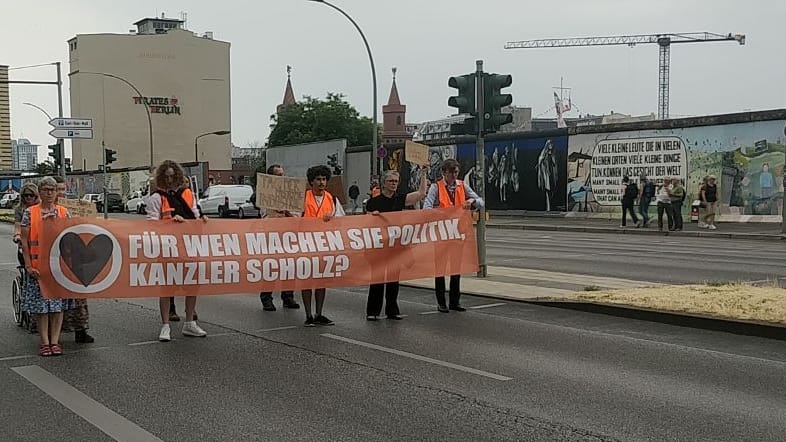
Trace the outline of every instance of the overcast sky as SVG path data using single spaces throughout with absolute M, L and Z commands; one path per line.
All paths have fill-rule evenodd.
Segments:
M 407 123 L 449 116 L 447 77 L 474 71 L 476 59 L 484 59 L 486 71 L 512 74 L 514 105 L 532 107 L 534 116 L 554 116 L 552 90 L 563 76 L 565 86 L 571 87 L 575 112 L 599 114 L 612 111 L 638 115 L 657 113 L 658 45 L 504 50 L 505 42 L 528 39 L 703 31 L 747 34 L 745 47 L 732 42 L 685 44 L 671 46 L 671 117 L 713 114 L 786 107 L 786 38 L 782 35 L 786 20 L 786 0 L 733 1 L 729 0 L 564 0 L 556 2 L 509 0 L 466 1 L 462 0 L 331 0 L 355 18 L 367 36 L 376 61 L 380 108 L 387 100 L 391 83 L 391 67 L 398 67 L 398 90 L 407 110 Z M 283 97 L 287 65 L 292 65 L 295 97 L 340 92 L 363 114 L 371 116 L 371 78 L 368 60 L 361 39 L 348 21 L 329 7 L 304 0 L 202 0 L 110 2 L 80 0 L 27 2 L 2 0 L 14 6 L 3 8 L 3 24 L 0 28 L 0 63 L 14 67 L 62 60 L 67 81 L 68 39 L 77 34 L 107 32 L 126 33 L 138 19 L 162 14 L 178 19 L 182 10 L 188 13 L 188 28 L 196 32 L 213 31 L 215 39 L 231 42 L 232 142 L 237 145 L 266 140 L 269 133 L 269 117 Z M 44 145 L 52 142 L 44 115 L 21 102 L 32 101 L 56 115 L 57 104 L 55 87 L 11 85 L 12 136 Z M 52 79 L 53 67 L 11 71 L 11 79 Z M 69 92 L 67 82 L 64 90 L 67 117 Z

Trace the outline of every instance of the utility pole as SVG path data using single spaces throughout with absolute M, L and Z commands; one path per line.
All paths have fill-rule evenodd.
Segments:
M 104 141 L 102 139 L 102 164 L 103 186 L 102 192 L 103 196 L 103 202 L 102 207 L 103 215 L 104 219 L 108 219 L 108 212 L 107 189 L 108 186 L 107 181 L 107 165 L 106 150 Z
M 62 84 L 61 63 L 56 61 L 57 78 L 58 108 L 58 117 L 63 119 L 63 107 Z M 59 160 L 61 167 L 60 174 L 65 181 L 66 176 L 65 157 L 64 141 L 62 138 L 58 138 L 58 144 L 60 145 L 59 154 Z
M 483 60 L 476 60 L 476 113 L 477 117 L 476 142 L 476 161 L 475 165 L 476 191 L 481 198 L 485 201 L 485 153 L 484 132 L 485 120 L 489 118 L 485 111 L 485 95 L 483 65 Z M 479 267 L 477 276 L 483 278 L 487 277 L 486 252 L 486 238 L 485 207 L 481 207 L 477 224 L 477 237 L 478 257 Z

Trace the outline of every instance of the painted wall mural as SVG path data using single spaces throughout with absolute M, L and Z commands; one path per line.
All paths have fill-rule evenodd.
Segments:
M 664 177 L 679 177 L 685 183 L 689 201 L 696 200 L 703 177 L 714 174 L 718 179 L 721 196 L 721 213 L 733 215 L 778 215 L 783 201 L 784 154 L 786 142 L 786 120 L 754 122 L 698 127 L 587 134 L 569 136 L 567 199 L 568 211 L 607 212 L 620 210 L 621 179 L 626 175 L 634 179 L 643 174 L 660 185 Z

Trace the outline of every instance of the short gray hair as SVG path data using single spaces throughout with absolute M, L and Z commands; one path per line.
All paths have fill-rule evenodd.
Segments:
M 54 178 L 50 176 L 46 176 L 46 177 L 41 178 L 38 183 L 38 187 L 49 186 L 56 188 L 57 187 L 57 183 L 55 179 Z
M 400 175 L 398 171 L 394 170 L 388 170 L 384 172 L 383 177 L 383 182 L 388 180 L 391 177 L 395 175 L 395 176 L 399 177 Z

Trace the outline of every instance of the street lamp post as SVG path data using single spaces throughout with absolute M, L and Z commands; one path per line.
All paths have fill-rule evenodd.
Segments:
M 373 90 L 373 114 L 372 150 L 370 157 L 370 173 L 374 175 L 374 159 L 377 154 L 377 132 L 378 128 L 377 99 L 377 86 L 375 66 L 372 53 L 366 37 L 359 26 L 351 16 L 338 7 L 324 0 L 308 0 L 318 3 L 324 4 L 336 10 L 348 19 L 354 26 L 360 35 L 366 48 L 370 63 L 372 76 Z M 381 172 L 380 167 L 381 164 L 379 159 L 376 160 L 376 174 L 380 175 Z
M 116 75 L 106 73 L 98 72 L 79 71 L 75 73 L 99 75 L 116 79 L 125 83 L 135 91 L 140 98 L 147 114 L 149 137 L 149 166 L 152 173 L 154 164 L 153 152 L 154 154 L 153 141 L 152 121 L 149 106 L 139 89 L 126 79 Z
M 195 152 L 195 157 L 194 161 L 198 163 L 199 162 L 198 153 L 199 153 L 198 148 L 198 142 L 199 138 L 210 135 L 217 135 L 221 136 L 230 134 L 231 132 L 228 130 L 220 130 L 218 131 L 210 132 L 199 135 L 195 138 L 194 146 Z
M 46 110 L 39 106 L 35 104 L 28 102 L 23 102 L 22 105 L 27 105 L 35 108 L 42 112 L 48 119 L 49 122 L 53 119 L 49 113 Z

